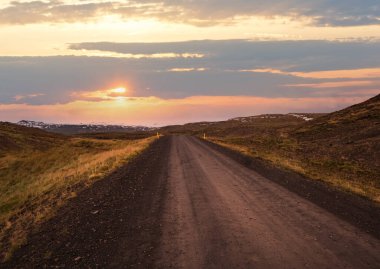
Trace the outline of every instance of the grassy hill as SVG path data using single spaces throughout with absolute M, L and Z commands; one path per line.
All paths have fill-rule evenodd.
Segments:
M 6 258 L 12 251 L 16 247 L 25 241 L 27 234 L 41 223 L 53 215 L 56 210 L 68 199 L 95 181 L 124 163 L 132 156 L 146 147 L 154 139 L 139 135 L 118 134 L 98 135 L 94 134 L 80 137 L 71 136 L 71 137 L 50 133 L 34 128 L 30 128 L 8 123 L 0 123 L 0 255 L 0 260 Z
M 378 95 L 364 102 L 330 114 L 325 115 L 298 128 L 296 132 L 299 138 L 308 139 L 325 139 L 326 137 L 343 139 L 347 142 L 355 141 L 377 137 L 379 136 L 380 132 L 379 123 L 380 125 L 380 95 Z
M 205 122 L 191 123 L 183 125 L 166 126 L 160 129 L 159 131 L 165 134 L 183 134 L 200 135 L 205 133 L 209 136 L 248 136 L 254 132 L 272 133 L 274 129 L 285 128 L 290 128 L 293 126 L 297 126 L 304 122 L 303 119 L 287 114 L 270 114 L 264 115 L 237 118 L 218 122 Z M 308 113 L 309 117 L 317 118 L 324 114 L 312 114 Z
M 316 170 L 324 171 L 323 176 L 333 182 L 350 190 L 373 199 L 380 202 L 380 95 L 379 95 L 367 101 L 327 115 L 305 124 L 296 129 L 291 132 L 300 147 L 298 154 L 304 156 L 307 163 L 303 165 L 315 176 L 317 176 L 321 173 Z
M 169 126 L 162 129 L 163 133 L 186 133 L 201 136 L 205 133 L 209 140 L 256 158 L 260 158 L 282 168 L 298 172 L 310 178 L 326 182 L 336 187 L 368 198 L 380 203 L 380 94 L 367 101 L 330 114 L 303 114 L 299 118 L 300 114 L 272 115 L 263 115 L 234 119 L 222 122 L 202 123 L 194 123 L 181 126 Z
M 64 140 L 64 137 L 62 136 L 50 133 L 34 128 L 29 128 L 10 123 L 0 122 L 0 157 L 1 157 L 10 152 L 30 150 L 41 150 L 46 149 L 52 146 L 56 145 Z

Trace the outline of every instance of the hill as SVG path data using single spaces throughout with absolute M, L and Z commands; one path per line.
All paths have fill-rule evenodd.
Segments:
M 380 134 L 380 94 L 362 103 L 354 105 L 345 109 L 323 116 L 307 124 L 296 130 L 296 133 L 299 138 L 308 139 L 325 139 L 326 137 L 333 138 L 339 138 L 346 141 L 347 143 L 378 137 Z
M 63 136 L 46 132 L 35 128 L 29 128 L 10 123 L 4 122 L 0 122 L 0 157 L 8 151 L 23 150 L 46 149 L 61 142 L 65 139 Z
M 325 171 L 325 176 L 335 182 L 339 182 L 338 185 L 344 185 L 349 189 L 353 191 L 376 200 L 380 202 L 380 94 L 364 102 L 324 116 L 303 125 L 290 132 L 297 142 L 300 147 L 299 154 L 303 155 L 310 170 L 314 170 L 313 174 L 318 175 L 317 170 Z
M 57 209 L 78 192 L 89 186 L 98 179 L 109 173 L 124 163 L 137 153 L 144 149 L 153 139 L 143 135 L 109 134 L 100 138 L 96 134 L 85 137 L 66 136 L 52 133 L 36 128 L 32 128 L 9 123 L 0 122 L 0 257 L 0 261 L 10 255 L 14 248 L 26 240 L 26 235 L 44 221 L 54 215 Z
M 176 125 L 163 127 L 158 130 L 165 134 L 181 134 L 202 135 L 205 133 L 210 136 L 231 136 L 236 135 L 243 136 L 251 134 L 254 132 L 271 132 L 275 129 L 280 128 L 287 128 L 300 125 L 306 121 L 320 117 L 325 114 L 315 113 L 299 114 L 293 113 L 288 114 L 269 114 L 246 117 L 233 118 L 229 120 L 216 122 L 204 122 L 190 123 L 183 125 Z
M 185 133 L 201 137 L 206 134 L 207 139 L 214 142 L 241 152 L 252 157 L 262 159 L 276 166 L 294 171 L 313 179 L 323 181 L 336 187 L 368 198 L 380 202 L 380 94 L 364 102 L 330 114 L 285 114 L 265 115 L 237 118 L 220 122 L 213 122 L 193 123 L 180 126 L 172 126 L 164 127 L 160 131 L 164 133 Z

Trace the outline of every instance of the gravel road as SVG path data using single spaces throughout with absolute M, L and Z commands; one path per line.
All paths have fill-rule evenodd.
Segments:
M 301 268 L 380 268 L 380 241 L 374 236 L 360 229 L 325 209 L 237 162 L 225 154 L 196 138 L 187 136 L 163 137 L 132 162 L 80 194 L 57 213 L 56 217 L 43 225 L 40 230 L 31 236 L 28 244 L 16 252 L 13 259 L 5 266 L 9 268 L 33 268 L 50 267 L 73 268 Z

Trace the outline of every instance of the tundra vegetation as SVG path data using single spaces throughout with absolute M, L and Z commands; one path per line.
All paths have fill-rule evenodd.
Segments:
M 380 94 L 370 100 L 330 114 L 291 114 L 265 115 L 237 118 L 220 122 L 208 122 L 194 123 L 181 126 L 170 126 L 163 128 L 162 132 L 198 135 L 201 139 L 205 133 L 207 138 L 211 141 L 240 152 L 254 158 L 258 158 L 284 169 L 294 171 L 312 179 L 325 182 L 339 189 L 365 197 L 380 204 Z
M 119 167 L 148 146 L 155 139 L 148 134 L 142 135 L 114 134 L 100 135 L 66 136 L 50 133 L 33 128 L 29 128 L 7 123 L 0 123 L 0 247 L 1 259 L 7 259 L 19 245 L 25 243 L 28 233 L 37 229 L 40 224 L 53 216 L 57 210 L 69 199 L 76 196 L 79 192 L 107 174 Z

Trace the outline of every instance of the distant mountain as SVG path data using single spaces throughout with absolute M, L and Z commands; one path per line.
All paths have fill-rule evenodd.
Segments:
M 51 124 L 42 122 L 23 120 L 17 123 L 17 124 L 21 126 L 36 128 L 42 129 L 51 132 L 63 134 L 72 134 L 95 133 L 105 133 L 126 132 L 140 132 L 151 131 L 156 128 L 141 126 L 133 126 L 119 125 L 97 124 Z
M 239 117 L 230 119 L 229 121 L 251 122 L 254 122 L 259 119 L 286 119 L 292 117 L 294 117 L 300 119 L 304 121 L 310 121 L 317 118 L 322 116 L 326 114 L 323 113 L 291 113 L 287 114 L 265 114 L 253 116 L 243 117 Z
M 278 128 L 302 125 L 307 122 L 312 122 L 316 119 L 325 115 L 324 113 L 290 113 L 288 114 L 265 114 L 253 116 L 242 117 L 238 117 L 223 121 L 211 122 L 198 122 L 181 125 L 177 125 L 167 126 L 160 128 L 160 132 L 169 134 L 172 133 L 184 134 L 201 135 L 205 133 L 218 136 L 222 134 L 228 135 L 243 135 L 252 133 L 252 129 L 257 131 L 259 129 L 266 131 L 274 128 Z

